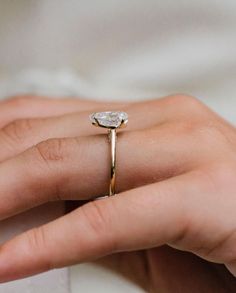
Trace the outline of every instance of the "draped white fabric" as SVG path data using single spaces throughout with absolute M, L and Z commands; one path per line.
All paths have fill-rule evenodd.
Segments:
M 28 92 L 49 95 L 93 97 L 99 99 L 126 99 L 135 100 L 166 95 L 177 92 L 184 92 L 199 97 L 231 121 L 236 122 L 235 108 L 236 104 L 235 90 L 236 80 L 236 2 L 232 0 L 181 0 L 177 1 L 165 0 L 156 1 L 126 0 L 45 0 L 37 1 L 29 0 L 0 1 L 0 97 Z M 35 277 L 0 286 L 0 293 L 32 293 L 45 292 L 70 293 L 67 269 L 48 273 Z M 78 292 L 94 292 L 105 292 L 104 282 L 99 283 L 97 271 L 86 265 L 73 269 L 71 288 Z M 2 223 L 0 236 L 2 241 L 8 237 L 40 222 L 47 221 L 52 214 L 45 211 L 43 215 L 34 213 L 25 215 Z M 109 280 L 113 280 L 113 289 L 109 286 L 109 292 L 116 292 L 118 284 L 112 276 L 105 274 Z M 140 292 L 130 285 L 122 292 Z M 55 216 L 63 212 L 60 206 L 54 209 Z M 101 277 L 105 277 L 101 272 Z

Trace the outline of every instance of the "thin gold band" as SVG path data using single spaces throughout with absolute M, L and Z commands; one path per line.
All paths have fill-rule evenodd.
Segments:
M 103 112 L 97 112 L 93 113 L 89 116 L 91 121 L 94 126 L 105 128 L 108 130 L 108 137 L 110 145 L 110 155 L 111 159 L 110 168 L 110 175 L 109 194 L 106 196 L 111 196 L 115 195 L 116 175 L 116 147 L 117 137 L 116 130 L 125 127 L 128 121 L 128 114 L 122 111 L 107 111 Z M 102 197 L 98 197 L 100 198 L 104 198 L 104 196 Z
M 114 195 L 115 194 L 115 190 L 116 172 L 116 139 L 117 141 L 116 129 L 109 129 L 109 133 L 108 134 L 110 143 L 111 159 L 110 177 L 109 195 L 110 196 Z

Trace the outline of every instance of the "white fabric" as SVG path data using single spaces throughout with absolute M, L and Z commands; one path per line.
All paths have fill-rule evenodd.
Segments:
M 45 0 L 37 1 L 29 0 L 0 1 L 0 96 L 29 92 L 50 95 L 93 97 L 99 99 L 127 99 L 134 100 L 161 96 L 176 92 L 186 92 L 198 97 L 207 103 L 232 122 L 236 122 L 235 108 L 236 104 L 235 90 L 236 78 L 236 0 L 181 0 L 177 1 L 165 0 L 156 1 L 126 0 Z M 29 293 L 46 292 L 69 293 L 69 281 L 66 270 L 61 270 L 24 280 L 0 286 L 0 293 Z M 88 266 L 73 267 L 71 289 L 75 292 L 94 292 L 104 292 L 103 282 L 99 283 L 96 272 Z M 10 230 L 17 234 L 21 229 L 17 221 L 13 221 L 11 227 L 4 222 L 1 226 L 8 227 L 1 230 L 1 237 Z M 107 279 L 115 286 L 108 292 L 116 292 L 117 282 L 110 274 Z M 131 285 L 121 292 L 140 292 Z M 29 227 L 29 220 L 23 220 L 25 230 Z M 35 218 L 30 225 L 34 225 Z

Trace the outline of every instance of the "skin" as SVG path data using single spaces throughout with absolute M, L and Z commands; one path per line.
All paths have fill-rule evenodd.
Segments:
M 146 102 L 127 104 L 109 104 L 75 99 L 59 100 L 36 97 L 18 97 L 2 102 L 0 109 L 1 124 L 0 137 L 0 193 L 1 199 L 0 218 L 4 219 L 50 201 L 67 200 L 84 200 L 88 202 L 52 222 L 28 231 L 4 243 L 0 248 L 0 282 L 6 282 L 52 269 L 92 260 L 101 259 L 99 263 L 118 271 L 148 292 L 236 292 L 236 129 L 196 99 L 185 95 L 175 95 Z M 90 199 L 107 193 L 109 178 L 109 146 L 105 130 L 91 126 L 87 116 L 92 112 L 112 109 L 123 110 L 129 114 L 128 127 L 118 134 L 117 157 L 117 196 L 100 200 Z

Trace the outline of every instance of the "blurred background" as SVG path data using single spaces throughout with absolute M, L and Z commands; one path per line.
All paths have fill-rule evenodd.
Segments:
M 236 0 L 176 0 L 142 0 L 42 0 L 38 1 L 28 0 L 16 0 L 6 1 L 0 0 L 0 98 L 13 95 L 30 93 L 51 96 L 77 96 L 102 100 L 138 100 L 150 98 L 156 98 L 174 93 L 187 93 L 199 98 L 233 123 L 236 123 Z M 19 292 L 36 293 L 45 288 L 44 292 L 68 293 L 72 292 L 142 292 L 138 289 L 115 275 L 89 264 L 73 267 L 70 271 L 62 270 L 6 285 L 1 285 L 0 292 Z

